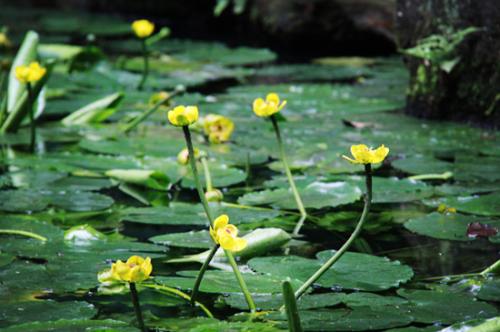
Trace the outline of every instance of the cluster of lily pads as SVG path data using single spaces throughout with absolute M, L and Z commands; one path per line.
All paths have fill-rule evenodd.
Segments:
M 2 99 L 0 202 L 0 281 L 2 326 L 6 331 L 83 330 L 130 331 L 139 330 L 196 331 L 362 331 L 366 330 L 417 331 L 495 331 L 499 323 L 497 305 L 500 285 L 494 243 L 498 243 L 499 155 L 496 134 L 462 125 L 415 120 L 392 111 L 401 107 L 406 73 L 396 59 L 322 59 L 307 65 L 242 66 L 262 56 L 263 62 L 274 60 L 268 50 L 230 49 L 223 46 L 163 39 L 169 29 L 156 30 L 152 23 L 142 19 L 131 24 L 136 40 L 110 39 L 101 46 L 113 48 L 112 55 L 142 45 L 139 56 L 122 56 L 93 63 L 97 45 L 78 47 L 62 43 L 40 44 L 36 32 L 28 33 L 4 77 L 9 90 Z M 196 92 L 201 83 L 230 78 L 235 86 L 210 95 Z M 480 253 L 474 257 L 463 255 L 464 264 L 452 267 L 454 253 L 463 254 L 473 249 Z M 404 236 L 412 251 L 386 249 Z M 93 28 L 97 36 L 126 30 Z M 49 26 L 48 31 L 66 33 L 65 27 Z M 0 42 L 11 48 L 12 44 L 4 32 Z M 440 264 L 432 270 L 422 267 L 426 262 Z M 341 160 L 350 147 L 352 157 Z M 334 79 L 350 81 L 332 85 Z M 269 119 L 269 127 L 260 118 Z

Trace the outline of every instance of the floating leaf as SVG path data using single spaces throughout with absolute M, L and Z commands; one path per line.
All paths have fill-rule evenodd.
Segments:
M 414 275 L 410 267 L 401 264 L 397 261 L 391 261 L 387 258 L 379 257 L 363 254 L 348 252 L 321 277 L 317 283 L 321 286 L 327 288 L 352 289 L 370 291 L 379 291 L 396 287 L 410 279 Z M 281 277 L 285 278 L 292 275 L 297 278 L 303 281 L 307 280 L 322 264 L 335 253 L 332 251 L 323 251 L 318 254 L 318 260 L 304 258 L 295 256 L 271 257 L 252 258 L 248 263 L 251 268 L 259 272 Z

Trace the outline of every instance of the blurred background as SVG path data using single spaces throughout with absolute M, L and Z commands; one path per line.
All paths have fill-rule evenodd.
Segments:
M 489 127 L 497 127 L 500 122 L 500 7 L 497 0 L 474 1 L 470 0 L 219 0 L 149 1 L 101 0 L 29 0 L 10 1 L 1 0 L 4 21 L 11 17 L 15 22 L 17 14 L 38 10 L 43 19 L 43 10 L 57 9 L 68 12 L 62 24 L 72 25 L 71 18 L 86 13 L 101 14 L 103 22 L 118 17 L 130 20 L 144 17 L 171 28 L 173 37 L 203 40 L 217 40 L 234 47 L 243 45 L 268 48 L 277 53 L 279 62 L 304 62 L 316 57 L 353 55 L 360 56 L 384 56 L 402 54 L 406 55 L 404 61 L 410 72 L 409 94 L 406 110 L 409 114 L 435 119 L 464 121 Z M 73 42 L 82 42 L 82 35 L 74 34 Z M 410 56 L 403 51 L 419 46 Z M 9 10 L 14 11 L 16 15 L 9 15 Z

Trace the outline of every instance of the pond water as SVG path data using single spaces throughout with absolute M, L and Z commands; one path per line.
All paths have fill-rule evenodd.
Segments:
M 10 8 L 0 14 L 14 45 L 20 44 L 27 30 L 37 30 L 40 40 L 34 43 L 42 62 L 57 61 L 36 107 L 44 112 L 38 117 L 35 152 L 30 152 L 30 126 L 0 136 L 0 230 L 31 232 L 27 234 L 0 234 L 0 329 L 7 331 L 138 331 L 128 290 L 121 284 L 106 287 L 96 277 L 118 259 L 125 260 L 133 254 L 152 257 L 154 277 L 138 288 L 146 325 L 153 331 L 286 331 L 286 315 L 278 310 L 282 304 L 281 281 L 288 279 L 296 290 L 351 234 L 363 210 L 363 167 L 343 160 L 351 145 L 363 143 L 373 147 L 383 144 L 391 149 L 388 158 L 373 169 L 373 203 L 365 226 L 347 254 L 313 286 L 313 290 L 298 301 L 303 328 L 307 331 L 439 331 L 453 324 L 453 331 L 499 315 L 500 281 L 494 273 L 483 275 L 479 273 L 499 259 L 500 195 L 500 147 L 497 133 L 461 124 L 414 119 L 403 114 L 408 75 L 400 57 L 383 58 L 323 58 L 304 63 L 283 63 L 271 50 L 242 47 L 231 48 L 215 41 L 199 41 L 165 38 L 150 46 L 150 73 L 143 90 L 137 90 L 143 66 L 140 42 L 131 34 L 129 22 L 118 19 L 38 11 L 20 12 Z M 185 146 L 182 130 L 167 123 L 167 111 L 176 105 L 198 105 L 201 118 L 213 113 L 230 118 L 236 126 L 229 142 L 218 144 L 209 143 L 201 125 L 192 126 L 194 146 L 206 152 L 213 186 L 223 191 L 223 202 L 210 204 L 215 215 L 227 214 L 243 235 L 262 228 L 265 239 L 256 249 L 235 255 L 261 314 L 249 317 L 246 302 L 234 277 L 221 257 L 205 276 L 198 301 L 207 308 L 193 307 L 172 288 L 189 294 L 203 259 L 195 255 L 212 247 L 208 226 L 189 166 L 178 164 L 177 155 Z M 274 91 L 287 101 L 280 124 L 288 160 L 308 215 L 299 237 L 289 238 L 300 216 L 284 172 L 271 121 L 253 115 L 252 101 Z M 161 91 L 171 92 L 182 84 L 186 89 L 126 134 L 122 128 L 156 104 L 152 95 Z M 17 54 L 13 47 L 0 55 L 7 63 Z M 4 70 L 2 77 L 10 87 L 11 79 Z M 197 164 L 205 184 L 202 162 Z

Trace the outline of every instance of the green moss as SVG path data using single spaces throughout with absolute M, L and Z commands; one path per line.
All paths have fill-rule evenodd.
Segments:
M 432 65 L 426 66 L 422 63 L 417 69 L 416 73 L 415 78 L 409 91 L 409 95 L 412 97 L 419 95 L 425 95 L 429 94 L 434 91 L 437 86 L 439 71 L 440 73 L 439 67 Z

